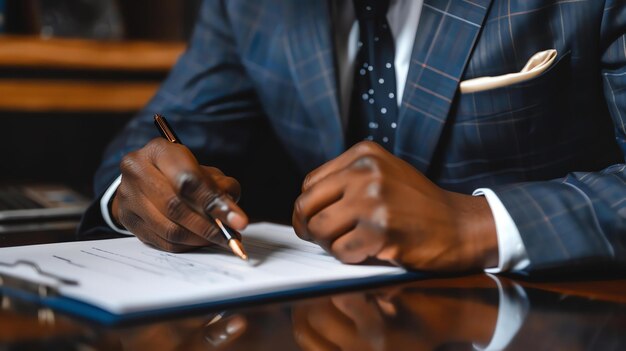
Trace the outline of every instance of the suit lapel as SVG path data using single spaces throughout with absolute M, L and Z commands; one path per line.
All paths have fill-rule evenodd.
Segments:
M 451 105 L 457 92 L 459 83 L 489 8 L 492 0 L 459 1 L 455 0 L 425 0 L 422 10 L 415 41 L 399 118 L 395 149 L 397 155 L 409 161 L 421 171 L 426 172 L 429 167 L 450 111 Z
M 288 1 L 290 8 L 287 12 L 288 16 L 284 41 L 290 71 L 292 75 L 301 100 L 306 110 L 313 128 L 320 134 L 320 147 L 326 160 L 336 157 L 343 151 L 344 139 L 340 118 L 338 98 L 337 77 L 335 67 L 333 41 L 331 35 L 332 26 L 328 1 L 312 0 Z

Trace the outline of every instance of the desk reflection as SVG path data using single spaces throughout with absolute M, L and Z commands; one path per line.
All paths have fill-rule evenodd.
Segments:
M 345 293 L 316 298 L 237 309 L 221 313 L 200 314 L 192 317 L 157 321 L 126 327 L 109 328 L 90 324 L 24 303 L 3 299 L 3 310 L 0 314 L 0 350 L 56 349 L 75 350 L 341 350 L 349 351 L 418 350 L 615 350 L 626 349 L 626 306 L 625 302 L 592 299 L 581 296 L 566 295 L 535 288 L 525 288 L 510 280 L 483 275 L 472 277 L 430 280 L 360 292 Z M 616 284 L 626 287 L 626 280 L 617 280 Z
M 333 350 L 358 351 L 421 349 L 426 350 L 440 349 L 448 347 L 471 349 L 474 342 L 486 345 L 493 333 L 497 312 L 497 307 L 490 298 L 483 300 L 478 296 L 471 296 L 460 290 L 441 292 L 433 292 L 411 289 L 405 289 L 375 294 L 348 294 L 315 300 L 293 308 L 293 327 L 295 339 L 304 350 Z

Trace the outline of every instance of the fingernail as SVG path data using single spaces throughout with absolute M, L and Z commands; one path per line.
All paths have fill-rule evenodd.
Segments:
M 229 321 L 228 322 L 225 330 L 228 334 L 232 335 L 240 331 L 244 328 L 245 324 L 241 318 L 234 318 Z
M 378 305 L 385 315 L 392 317 L 397 315 L 397 310 L 394 304 L 388 301 L 380 300 L 382 299 L 377 299 Z
M 229 209 L 228 205 L 225 203 L 224 203 L 220 205 L 219 210 L 223 212 L 227 212 Z
M 234 211 L 230 211 L 227 215 L 226 219 L 230 226 L 235 229 L 240 230 L 244 229 L 247 223 L 246 224 L 246 219 L 240 214 Z

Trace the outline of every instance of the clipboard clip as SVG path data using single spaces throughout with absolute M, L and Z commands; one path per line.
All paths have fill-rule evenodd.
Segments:
M 0 287 L 4 287 L 37 295 L 41 298 L 59 295 L 58 288 L 55 286 L 42 283 L 33 282 L 10 274 L 0 273 Z M 29 266 L 30 267 L 41 276 L 53 279 L 60 285 L 73 286 L 78 286 L 78 281 L 60 276 L 43 270 L 37 263 L 27 260 L 20 259 L 12 263 L 0 262 L 0 266 L 12 268 L 21 265 Z

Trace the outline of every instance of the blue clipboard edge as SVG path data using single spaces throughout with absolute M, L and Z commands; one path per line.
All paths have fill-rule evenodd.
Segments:
M 140 323 L 144 321 L 152 321 L 156 318 L 166 319 L 184 315 L 205 313 L 215 309 L 240 308 L 258 304 L 275 302 L 280 299 L 284 301 L 300 298 L 317 296 L 333 292 L 349 291 L 365 287 L 369 289 L 397 283 L 413 281 L 426 278 L 427 274 L 418 272 L 407 272 L 402 274 L 385 276 L 380 276 L 325 282 L 318 286 L 312 286 L 250 296 L 203 303 L 121 314 L 115 314 L 81 301 L 61 296 L 53 296 L 42 298 L 34 294 L 4 286 L 0 288 L 2 294 L 53 309 L 54 311 L 107 326 L 119 326 Z

